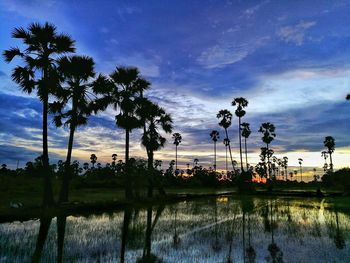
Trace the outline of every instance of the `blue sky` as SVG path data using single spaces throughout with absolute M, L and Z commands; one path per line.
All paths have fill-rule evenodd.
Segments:
M 182 165 L 197 157 L 204 166 L 212 165 L 213 152 L 209 134 L 213 128 L 223 132 L 217 124 L 216 114 L 218 110 L 226 108 L 234 112 L 231 102 L 233 98 L 243 96 L 249 100 L 245 121 L 250 122 L 253 132 L 249 142 L 250 162 L 255 163 L 262 144 L 257 130 L 262 122 L 273 122 L 276 127 L 277 138 L 272 145 L 278 157 L 289 156 L 290 165 L 296 165 L 299 157 L 304 158 L 305 165 L 321 167 L 323 163 L 319 152 L 323 149 L 323 138 L 328 135 L 335 137 L 337 148 L 334 160 L 336 168 L 350 164 L 350 103 L 345 100 L 346 93 L 350 93 L 350 1 L 90 1 L 45 1 L 5 0 L 0 2 L 0 50 L 21 44 L 10 38 L 13 27 L 26 26 L 32 22 L 53 22 L 61 32 L 70 34 L 77 41 L 77 53 L 91 56 L 95 59 L 97 72 L 109 73 L 118 65 L 137 66 L 143 76 L 152 82 L 152 89 L 146 94 L 173 114 L 175 130 L 183 134 L 183 142 L 178 149 Z M 36 98 L 22 93 L 9 77 L 16 63 L 8 64 L 0 60 L 0 162 L 14 165 L 19 159 L 22 164 L 40 154 L 40 126 L 41 106 Z M 88 159 L 91 153 L 95 153 L 101 162 L 109 161 L 112 152 L 123 158 L 124 132 L 115 127 L 113 109 L 103 113 L 91 118 L 90 124 L 77 132 L 74 156 L 80 160 Z M 50 126 L 50 154 L 53 161 L 64 158 L 68 131 Z M 141 157 L 146 156 L 139 143 L 140 133 L 136 131 L 132 135 L 131 155 Z M 234 156 L 238 161 L 237 122 L 235 117 L 229 134 L 234 148 Z M 155 157 L 168 161 L 174 158 L 174 148 L 171 142 Z M 219 144 L 219 165 L 223 168 L 224 146 Z

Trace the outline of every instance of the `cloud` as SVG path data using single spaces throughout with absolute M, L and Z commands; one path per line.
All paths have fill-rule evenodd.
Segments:
M 305 37 L 306 31 L 312 27 L 316 25 L 316 21 L 300 21 L 299 23 L 293 26 L 287 26 L 283 27 L 279 30 L 277 34 L 280 38 L 282 40 L 288 43 L 293 43 L 299 46 L 303 44 Z

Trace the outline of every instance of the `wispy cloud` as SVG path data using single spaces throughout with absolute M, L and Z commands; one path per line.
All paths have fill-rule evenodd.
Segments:
M 297 24 L 292 26 L 286 26 L 281 28 L 277 33 L 278 36 L 284 41 L 288 43 L 293 43 L 299 46 L 303 44 L 305 39 L 306 31 L 312 27 L 316 26 L 316 21 L 301 21 Z

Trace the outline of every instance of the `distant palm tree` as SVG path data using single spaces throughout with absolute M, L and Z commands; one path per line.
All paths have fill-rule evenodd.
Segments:
M 328 155 L 329 153 L 330 163 L 330 171 L 333 172 L 333 168 L 332 155 L 335 149 L 335 139 L 331 136 L 326 136 L 324 141 L 324 145 L 327 149 Z
M 57 127 L 61 127 L 62 125 L 69 126 L 70 134 L 69 133 L 68 147 L 65 168 L 65 172 L 63 177 L 62 186 L 60 191 L 59 202 L 67 202 L 68 200 L 69 184 L 71 176 L 70 165 L 71 167 L 71 159 L 73 147 L 74 134 L 78 126 L 87 124 L 88 117 L 91 113 L 92 109 L 91 108 L 92 101 L 90 99 L 91 92 L 89 90 L 91 84 L 88 80 L 95 76 L 94 67 L 94 61 L 91 57 L 77 56 L 67 57 L 65 56 L 58 60 L 58 71 L 62 78 L 62 81 L 64 86 L 56 92 L 58 100 L 51 104 L 50 105 L 50 110 L 55 113 L 54 122 Z M 68 110 L 64 111 L 65 107 L 70 102 L 72 107 Z
M 224 138 L 223 142 L 225 146 L 225 150 L 226 154 L 225 155 L 226 169 L 226 175 L 228 172 L 228 167 L 227 156 L 228 158 L 227 153 L 227 149 L 230 143 L 229 139 L 225 138 Z
M 263 134 L 262 141 L 266 144 L 267 152 L 269 152 L 269 145 L 274 139 L 275 136 L 276 138 L 275 127 L 272 123 L 268 122 L 266 123 L 262 123 L 262 124 L 259 129 L 259 132 Z M 270 159 L 269 155 L 267 155 L 268 163 L 268 167 L 267 171 L 268 173 L 268 177 L 270 177 L 270 169 L 271 171 L 270 164 Z
M 221 118 L 221 119 L 218 125 L 224 128 L 228 145 L 228 146 L 230 157 L 231 162 L 233 170 L 235 170 L 233 162 L 232 154 L 231 150 L 229 137 L 228 134 L 228 129 L 231 125 L 232 117 L 232 113 L 226 109 L 222 110 L 221 109 L 217 115 L 218 120 L 219 119 Z
M 45 207 L 50 206 L 54 203 L 50 173 L 48 151 L 48 111 L 49 95 L 53 93 L 57 86 L 58 79 L 56 69 L 56 61 L 59 55 L 70 53 L 75 51 L 74 42 L 70 37 L 64 34 L 58 34 L 54 25 L 47 23 L 41 25 L 38 23 L 33 23 L 28 26 L 27 30 L 21 27 L 13 29 L 12 37 L 22 40 L 26 48 L 22 51 L 18 48 L 11 48 L 2 52 L 6 62 L 11 62 L 16 57 L 20 57 L 25 62 L 25 66 L 16 66 L 13 71 L 12 75 L 12 79 L 21 86 L 22 90 L 30 94 L 36 89 L 39 98 L 43 105 L 43 111 L 42 115 L 43 121 L 42 133 L 43 137 L 43 152 L 42 156 L 44 172 L 43 176 L 44 180 L 43 203 Z
M 219 138 L 219 132 L 215 130 L 213 130 L 210 134 L 210 136 L 214 143 L 214 170 L 216 171 L 217 166 L 216 163 L 216 143 Z
M 241 168 L 241 172 L 243 172 L 243 161 L 242 154 L 241 135 L 241 119 L 246 113 L 243 108 L 244 108 L 248 105 L 248 101 L 244 98 L 242 97 L 238 97 L 240 98 L 235 98 L 232 102 L 232 106 L 236 106 L 237 104 L 237 107 L 235 111 L 235 113 L 239 120 L 239 126 L 238 124 L 239 132 L 238 130 L 239 138 L 240 154 Z
M 300 158 L 298 160 L 300 168 L 301 181 L 303 181 L 302 178 L 302 164 L 303 160 L 304 159 Z
M 140 108 L 136 111 L 144 123 L 144 132 L 141 140 L 142 144 L 146 149 L 147 154 L 148 158 L 148 169 L 150 174 L 149 181 L 148 197 L 152 197 L 153 193 L 153 176 L 154 165 L 153 167 L 154 159 L 154 152 L 164 147 L 166 140 L 159 132 L 160 128 L 166 133 L 172 133 L 172 119 L 170 115 L 166 113 L 164 109 L 144 98 Z
M 174 133 L 172 137 L 174 140 L 173 144 L 175 144 L 176 150 L 176 154 L 175 158 L 176 156 L 175 163 L 175 171 L 177 171 L 177 149 L 179 144 L 181 143 L 182 137 L 180 133 Z
M 246 164 L 246 168 L 248 172 L 249 167 L 247 155 L 247 137 L 248 139 L 251 133 L 250 126 L 250 124 L 249 123 L 245 123 L 245 122 L 241 124 L 241 127 L 242 137 L 244 137 L 245 148 Z
M 96 167 L 94 166 L 97 161 L 97 156 L 95 154 L 91 154 L 90 159 L 91 164 L 92 162 L 92 168 Z
M 285 156 L 281 159 L 283 159 L 282 163 L 283 161 L 283 166 L 285 171 L 284 172 L 285 176 L 285 180 L 287 180 L 288 170 L 288 157 Z

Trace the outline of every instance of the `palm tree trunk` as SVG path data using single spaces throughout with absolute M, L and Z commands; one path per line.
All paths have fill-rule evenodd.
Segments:
M 302 178 L 302 166 L 300 164 L 300 171 L 301 177 L 301 181 L 303 181 Z
M 124 263 L 125 261 L 125 252 L 127 239 L 129 226 L 130 221 L 131 217 L 131 212 L 130 208 L 126 208 L 126 209 L 124 212 L 124 217 L 122 231 L 121 249 L 120 259 L 120 263 Z
M 64 215 L 59 215 L 57 218 L 57 261 L 58 263 L 62 263 L 63 261 L 63 254 L 64 242 L 66 223 L 66 216 Z
M 39 263 L 41 260 L 42 253 L 48 234 L 52 219 L 52 217 L 44 216 L 41 218 L 40 219 L 40 226 L 35 249 L 34 253 L 32 257 L 32 263 Z
M 216 173 L 216 141 L 214 141 L 214 169 Z
M 246 168 L 248 172 L 249 169 L 248 161 L 247 154 L 247 138 L 245 138 L 245 148 L 246 162 Z
M 175 160 L 176 158 L 175 163 L 176 161 L 175 166 L 175 173 L 177 170 L 177 144 L 176 146 L 176 156 Z
M 43 181 L 44 185 L 43 194 L 43 199 L 42 203 L 43 207 L 49 207 L 53 205 L 54 203 L 52 185 L 51 178 L 51 174 L 49 165 L 48 148 L 48 99 L 48 95 L 46 94 L 43 100 L 43 154 L 42 158 L 43 164 Z
M 130 132 L 128 128 L 126 130 L 125 150 L 125 172 L 124 176 L 125 190 L 125 195 L 126 199 L 128 199 L 132 198 L 132 190 L 131 185 L 128 181 L 127 179 L 130 168 L 129 165 L 129 150 Z
M 232 167 L 233 171 L 234 169 L 234 165 L 232 155 L 230 144 L 229 142 L 228 145 L 229 151 Z M 229 140 L 228 136 L 228 132 L 226 128 L 225 127 L 225 132 L 227 140 Z
M 239 136 L 239 140 L 240 154 L 241 170 L 241 174 L 244 171 L 243 166 L 242 150 L 241 139 L 241 117 L 239 117 L 239 130 L 238 128 Z
M 228 173 L 228 168 L 227 155 L 227 146 L 225 146 L 226 156 L 225 154 L 226 166 L 226 176 Z
M 70 125 L 70 133 L 69 137 L 67 154 L 65 166 L 65 170 L 63 175 L 63 179 L 61 187 L 59 199 L 59 203 L 66 202 L 68 202 L 69 189 L 69 185 L 72 171 L 71 170 L 71 159 L 73 146 L 73 142 L 75 129 L 75 126 L 72 122 Z
M 147 196 L 151 198 L 153 195 L 153 175 L 154 173 L 153 168 L 154 170 L 153 164 L 154 154 L 152 150 L 147 150 L 148 156 L 148 187 L 148 191 Z
M 333 171 L 333 166 L 332 157 L 332 153 L 331 152 L 329 153 L 330 159 L 330 169 L 332 173 Z

